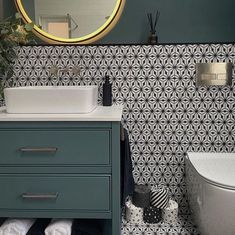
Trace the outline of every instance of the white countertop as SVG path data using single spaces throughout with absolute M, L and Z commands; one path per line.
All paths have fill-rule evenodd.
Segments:
M 106 107 L 102 106 L 98 106 L 95 110 L 90 113 L 84 114 L 11 114 L 7 113 L 5 107 L 1 107 L 0 110 L 0 122 L 13 121 L 121 121 L 123 108 L 123 105 L 114 105 L 112 106 Z

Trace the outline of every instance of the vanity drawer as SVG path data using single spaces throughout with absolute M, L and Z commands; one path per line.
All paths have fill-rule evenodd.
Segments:
M 0 164 L 3 165 L 39 165 L 37 164 L 54 166 L 63 165 L 63 166 L 70 165 L 110 165 L 110 130 L 29 130 L 0 130 L 0 145 L 1 151 Z
M 56 176 L 52 176 L 48 175 L 44 176 L 34 175 L 2 175 L 0 178 L 1 191 L 0 198 L 0 209 L 29 210 L 38 210 L 36 209 L 45 210 L 79 210 L 81 211 L 86 210 L 86 212 L 93 211 L 110 211 L 110 177 L 107 175 L 93 175 L 89 176 L 85 175 L 73 176 L 60 175 Z

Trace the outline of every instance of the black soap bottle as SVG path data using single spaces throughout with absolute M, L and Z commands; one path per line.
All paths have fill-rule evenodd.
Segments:
M 112 84 L 110 82 L 109 76 L 106 75 L 104 84 L 103 85 L 103 106 L 112 106 Z

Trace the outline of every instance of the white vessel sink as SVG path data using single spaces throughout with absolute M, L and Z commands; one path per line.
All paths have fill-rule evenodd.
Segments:
M 5 100 L 6 104 L 6 109 L 7 113 L 23 113 L 52 114 L 59 113 L 63 114 L 68 113 L 88 113 L 92 111 L 97 107 L 98 93 L 98 86 L 37 86 L 33 87 L 27 86 L 29 87 L 24 87 L 8 88 L 4 89 Z

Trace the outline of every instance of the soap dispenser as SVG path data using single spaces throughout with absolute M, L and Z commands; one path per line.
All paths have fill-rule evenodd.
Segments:
M 112 84 L 110 82 L 109 76 L 106 75 L 105 77 L 105 81 L 103 85 L 103 106 L 112 106 Z

